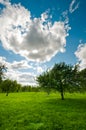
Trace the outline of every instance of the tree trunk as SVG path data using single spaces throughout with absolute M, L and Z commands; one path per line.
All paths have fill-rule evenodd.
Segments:
M 64 94 L 62 90 L 61 93 L 61 99 L 64 100 Z
M 63 86 L 62 83 L 60 87 L 62 88 L 60 88 L 61 90 L 61 99 L 64 100 L 64 93 Z
M 8 96 L 8 92 L 7 91 L 6 96 Z

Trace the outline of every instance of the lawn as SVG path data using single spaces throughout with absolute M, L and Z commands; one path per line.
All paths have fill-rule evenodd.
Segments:
M 59 93 L 52 93 L 49 95 L 46 94 L 48 93 L 40 92 L 27 92 L 23 93 L 10 93 L 9 96 L 5 96 L 5 94 L 0 93 L 0 130 L 86 130 L 86 94 L 72 93 L 74 94 L 65 94 L 65 99 L 63 102 L 60 98 L 60 97 Z

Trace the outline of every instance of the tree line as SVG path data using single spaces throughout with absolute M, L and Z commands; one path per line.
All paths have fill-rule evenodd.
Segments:
M 21 84 L 17 83 L 17 81 L 16 80 L 4 79 L 6 80 L 2 80 L 0 83 L 0 93 L 6 93 L 6 95 L 7 97 L 9 93 L 18 92 L 39 92 L 40 91 L 40 87 L 36 87 L 29 85 L 22 86 Z
M 39 92 L 40 91 L 40 87 L 36 86 L 26 85 L 23 86 L 20 84 L 16 82 L 18 81 L 14 80 L 6 79 L 1 82 L 0 83 L 0 93 L 6 93 L 6 95 L 7 97 L 9 93 L 20 92 Z
M 6 95 L 7 97 L 9 93 L 14 92 L 38 92 L 39 91 L 39 87 L 35 87 L 30 85 L 27 85 L 23 86 L 16 81 L 17 80 L 5 79 L 4 75 L 7 70 L 7 67 L 4 65 L 0 64 L 0 93 L 6 93 Z
M 38 86 L 34 86 L 36 87 L 29 85 L 23 86 L 20 84 L 15 80 L 14 81 L 9 79 L 4 79 L 4 74 L 7 70 L 6 66 L 1 64 L 0 65 L 0 92 L 5 92 L 7 97 L 10 92 L 34 92 L 45 91 L 49 94 L 52 90 L 56 92 L 56 91 L 60 92 L 61 96 L 61 99 L 64 100 L 64 93 L 67 92 L 85 92 L 86 90 L 86 68 L 80 71 L 79 68 L 79 66 L 77 65 L 74 66 L 65 64 L 64 62 L 56 64 L 55 63 L 54 67 L 49 70 L 48 70 L 45 72 L 44 72 L 37 77 L 36 80 L 38 82 Z

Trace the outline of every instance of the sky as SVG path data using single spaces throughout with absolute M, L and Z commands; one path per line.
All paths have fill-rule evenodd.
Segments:
M 5 75 L 7 79 L 8 78 L 12 80 L 16 80 L 23 85 L 36 85 L 36 77 L 48 69 L 53 67 L 55 63 L 66 62 L 64 63 L 74 65 L 78 63 L 79 63 L 80 69 L 81 70 L 85 68 L 86 68 L 86 14 L 85 16 L 86 8 L 86 0 L 32 0 L 0 0 L 0 63 L 6 65 L 8 69 Z

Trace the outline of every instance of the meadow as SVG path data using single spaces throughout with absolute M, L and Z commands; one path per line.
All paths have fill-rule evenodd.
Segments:
M 60 94 L 58 93 L 51 93 L 50 95 L 46 95 L 48 94 L 44 92 L 26 92 L 22 93 L 22 92 L 20 93 L 10 93 L 9 96 L 6 96 L 5 93 L 0 93 L 0 130 L 86 130 L 86 93 L 80 94 L 82 93 L 70 93 L 72 94 L 66 93 L 65 95 L 65 99 L 64 101 L 60 99 Z

